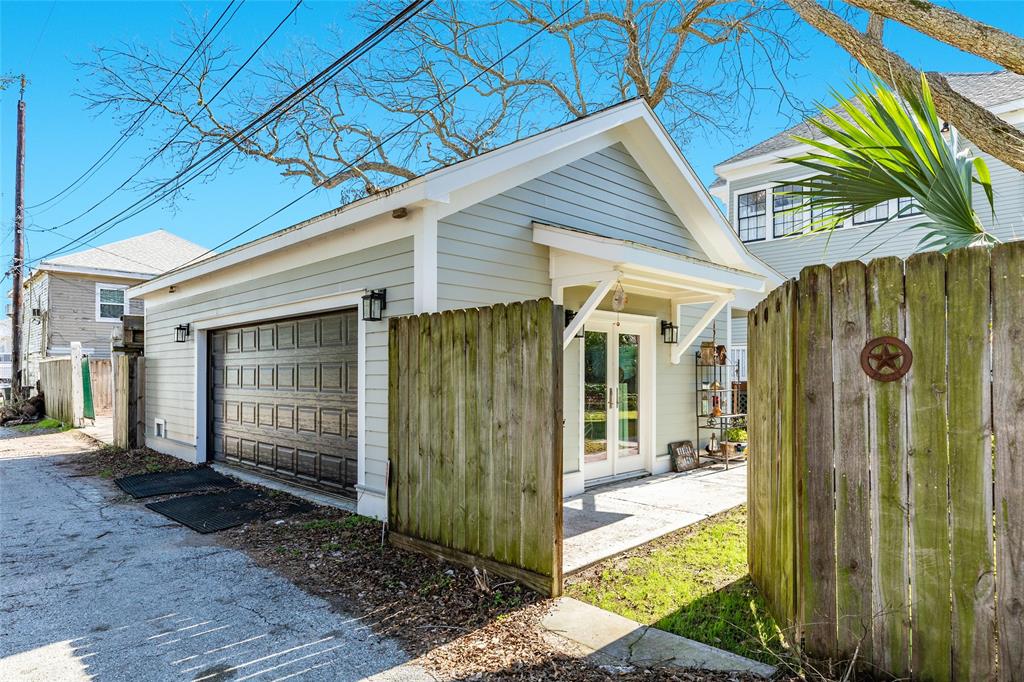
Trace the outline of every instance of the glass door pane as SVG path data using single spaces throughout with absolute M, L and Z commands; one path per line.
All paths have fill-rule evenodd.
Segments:
M 640 397 L 639 374 L 640 336 L 636 334 L 627 334 L 619 333 L 618 338 L 618 361 L 617 410 L 618 458 L 628 458 L 640 455 Z M 636 462 L 623 462 L 626 468 L 616 467 L 616 471 L 627 471 Z
M 586 331 L 584 342 L 584 462 L 588 464 L 608 461 L 609 454 L 608 441 L 608 368 L 609 334 L 598 331 Z

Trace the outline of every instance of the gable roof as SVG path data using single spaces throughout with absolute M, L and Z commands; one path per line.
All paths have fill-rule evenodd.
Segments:
M 306 241 L 406 207 L 435 205 L 440 215 L 448 215 L 618 142 L 624 145 L 711 260 L 731 267 L 759 273 L 774 280 L 783 281 L 779 274 L 747 250 L 672 139 L 645 100 L 632 99 L 462 161 L 438 169 L 252 241 L 165 274 L 132 290 L 132 297 L 140 297 L 167 286 L 203 276 Z
M 977 104 L 986 108 L 992 108 L 1018 100 L 1024 100 L 1024 76 L 1006 71 L 977 73 L 943 73 L 952 88 Z M 798 145 L 791 137 L 797 136 L 821 139 L 825 135 L 806 119 L 801 122 L 728 158 L 716 165 L 716 168 L 790 148 Z M 849 115 L 837 105 L 831 109 L 848 121 Z
M 205 254 L 208 250 L 201 246 L 165 230 L 161 229 L 126 239 L 40 262 L 36 270 L 90 273 L 94 271 L 104 271 L 142 279 L 147 279 L 176 268 Z

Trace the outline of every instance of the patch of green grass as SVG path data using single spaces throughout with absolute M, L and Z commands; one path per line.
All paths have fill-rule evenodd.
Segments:
M 32 432 L 40 430 L 48 430 L 65 431 L 70 430 L 71 426 L 60 421 L 50 418 L 45 418 L 37 422 L 28 424 L 24 424 L 12 427 L 15 430 L 22 432 Z
M 369 517 L 357 515 L 351 515 L 341 519 L 316 519 L 303 524 L 304 530 L 319 531 L 323 530 L 332 531 L 339 531 L 356 529 L 361 526 L 379 523 L 376 520 Z
M 748 657 L 774 664 L 786 653 L 780 631 L 747 573 L 746 542 L 746 509 L 740 507 L 599 565 L 567 580 L 566 590 L 568 595 L 645 624 Z

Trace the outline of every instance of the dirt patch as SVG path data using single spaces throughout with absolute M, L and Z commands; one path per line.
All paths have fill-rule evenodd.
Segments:
M 399 639 L 409 653 L 434 673 L 448 679 L 551 680 L 748 680 L 738 675 L 616 668 L 595 660 L 576 658 L 567 653 L 567 643 L 545 632 L 539 621 L 552 602 L 514 583 L 441 560 L 396 548 L 381 539 L 381 523 L 339 510 L 319 508 L 313 513 L 251 524 L 219 534 L 220 541 L 246 552 L 259 564 L 283 574 L 305 590 L 322 597 L 341 610 L 360 617 L 379 634 Z M 290 496 L 278 493 L 273 499 L 283 502 Z
M 109 446 L 103 446 L 92 451 L 74 455 L 71 460 L 76 469 L 82 473 L 110 479 L 137 474 L 161 471 L 173 471 L 194 468 L 194 465 L 177 458 L 159 453 L 147 448 L 141 448 L 130 450 L 123 450 Z M 88 437 L 75 434 L 82 438 Z
M 215 538 L 224 545 L 246 552 L 257 564 L 281 574 L 306 591 L 325 599 L 341 612 L 355 616 L 380 635 L 396 638 L 410 655 L 442 680 L 621 680 L 625 682 L 682 680 L 743 681 L 758 679 L 734 674 L 621 668 L 602 660 L 574 657 L 571 643 L 546 632 L 539 622 L 552 602 L 511 581 L 392 546 L 381 536 L 382 523 L 340 510 L 318 506 L 311 512 L 289 515 L 284 512 L 299 500 L 285 492 L 264 490 L 269 494 L 261 503 L 265 519 L 215 534 Z M 108 478 L 151 471 L 190 468 L 186 462 L 145 449 L 127 452 L 106 448 L 74 457 L 81 472 Z

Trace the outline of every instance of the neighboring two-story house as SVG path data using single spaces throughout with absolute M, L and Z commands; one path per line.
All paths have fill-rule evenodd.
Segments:
M 92 357 L 109 357 L 111 332 L 120 325 L 122 314 L 143 314 L 143 301 L 126 299 L 127 289 L 204 255 L 207 249 L 164 230 L 157 231 L 40 262 L 24 281 L 22 313 L 22 383 L 32 387 L 38 378 L 38 367 L 40 359 L 69 354 L 71 342 L 81 342 L 84 353 Z
M 857 216 L 830 234 L 799 235 L 808 218 L 789 211 L 795 200 L 780 193 L 787 181 L 811 175 L 806 169 L 778 161 L 812 149 L 794 141 L 793 136 L 821 138 L 821 132 L 806 122 L 802 122 L 727 159 L 714 167 L 718 177 L 710 188 L 712 194 L 726 204 L 731 225 L 751 252 L 786 277 L 795 277 L 804 266 L 821 263 L 832 264 L 842 261 L 890 256 L 907 257 L 915 251 L 924 231 L 904 229 L 920 220 L 919 215 L 907 215 L 876 229 L 881 222 L 898 211 L 908 199 L 889 202 Z M 981 188 L 975 187 L 975 204 L 985 226 L 1002 241 L 1024 238 L 1024 174 L 984 153 L 979 153 L 990 168 L 995 196 L 996 220 L 992 219 Z M 1024 128 L 1024 76 L 1001 71 L 985 73 L 948 73 L 944 75 L 956 90 L 1014 125 Z M 736 355 L 745 359 L 746 312 L 736 309 L 733 315 L 732 341 Z M 950 142 L 976 153 L 970 142 L 948 129 Z

